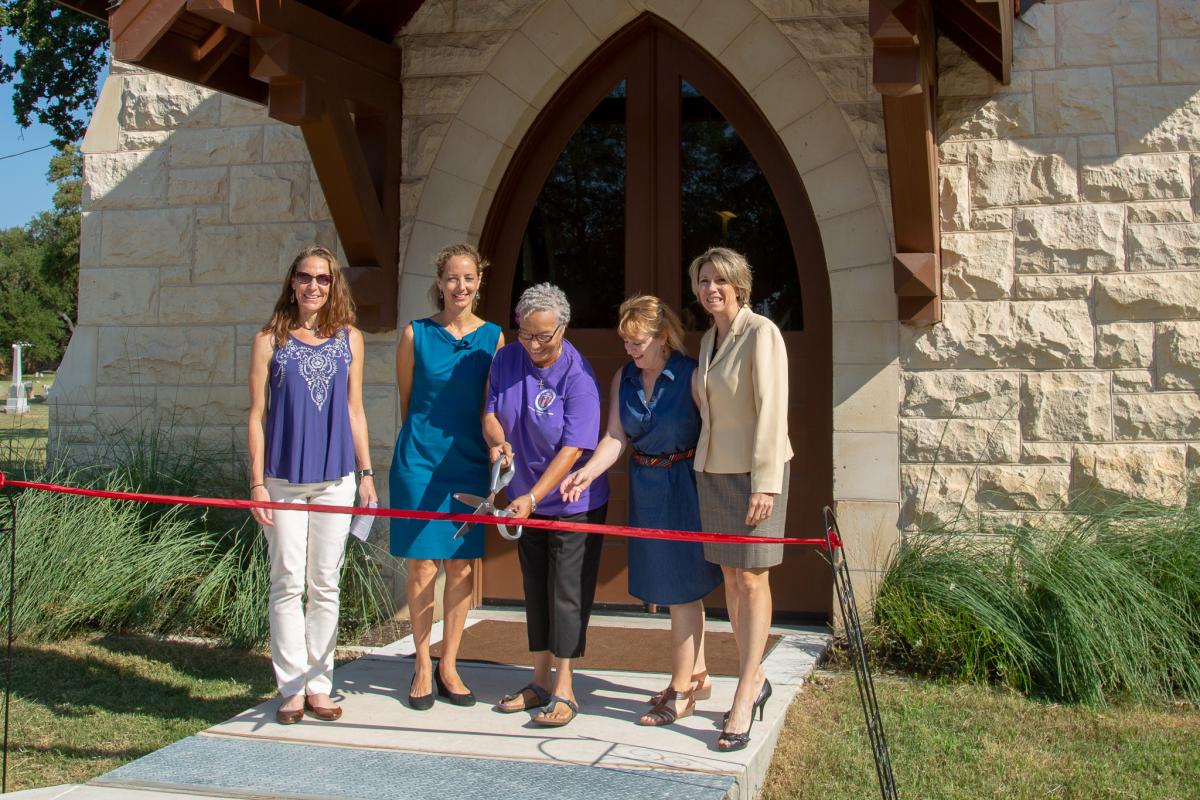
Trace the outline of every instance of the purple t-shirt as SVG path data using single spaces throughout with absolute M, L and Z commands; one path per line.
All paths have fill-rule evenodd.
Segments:
M 555 363 L 544 369 L 535 367 L 520 342 L 509 343 L 497 353 L 491 366 L 485 410 L 496 415 L 514 451 L 516 472 L 506 492 L 510 499 L 528 493 L 563 446 L 573 446 L 585 451 L 571 470 L 583 467 L 598 443 L 600 428 L 600 390 L 591 366 L 569 341 L 563 339 L 561 354 Z M 588 511 L 607 503 L 609 496 L 608 475 L 600 475 L 574 503 L 564 503 L 557 487 L 538 503 L 537 515 L 564 516 Z

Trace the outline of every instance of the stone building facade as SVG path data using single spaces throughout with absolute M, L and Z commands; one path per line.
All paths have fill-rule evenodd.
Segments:
M 891 214 L 881 101 L 873 86 L 865 0 L 428 0 L 396 42 L 404 51 L 404 124 L 399 319 L 425 317 L 433 256 L 445 243 L 478 239 L 505 168 L 534 120 L 567 77 L 605 40 L 644 12 L 660 16 L 709 53 L 752 97 L 787 150 L 813 204 L 829 274 L 833 343 L 833 494 L 856 568 L 873 574 L 907 528 L 1062 507 L 1074 494 L 1099 490 L 1171 504 L 1183 502 L 1186 473 L 1200 457 L 1200 10 L 1194 0 L 1062 0 L 1035 5 L 1016 22 L 1012 82 L 1002 86 L 949 42 L 939 44 L 938 102 L 944 322 L 925 329 L 899 324 L 893 287 Z M 176 428 L 239 444 L 244 436 L 248 344 L 274 299 L 289 256 L 308 241 L 335 245 L 337 237 L 298 130 L 270 121 L 262 107 L 115 63 L 83 145 L 86 185 L 78 326 L 55 388 L 54 434 L 80 458 L 102 449 L 112 432 L 156 412 L 171 414 Z M 375 467 L 386 469 L 399 420 L 393 380 L 394 333 L 367 336 L 366 395 Z

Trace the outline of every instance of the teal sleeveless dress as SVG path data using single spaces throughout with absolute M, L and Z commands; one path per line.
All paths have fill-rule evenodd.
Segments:
M 485 496 L 488 492 L 489 468 L 481 427 L 485 383 L 502 329 L 489 321 L 459 341 L 430 319 L 413 320 L 414 368 L 408 411 L 397 440 L 389 475 L 390 504 L 393 508 L 465 513 L 471 510 L 451 497 L 457 491 Z M 472 559 L 484 556 L 483 528 L 475 524 L 462 539 L 453 539 L 458 522 L 391 519 L 390 553 L 397 557 L 427 559 Z

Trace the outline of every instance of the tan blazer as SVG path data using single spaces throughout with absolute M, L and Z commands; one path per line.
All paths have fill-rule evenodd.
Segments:
M 700 343 L 699 364 L 701 430 L 693 466 L 697 472 L 718 473 L 751 473 L 751 492 L 776 494 L 782 491 L 784 464 L 794 456 L 788 437 L 788 371 L 786 350 L 782 336 L 775 323 L 743 306 L 734 319 L 727 337 L 714 357 L 715 326 L 705 333 Z

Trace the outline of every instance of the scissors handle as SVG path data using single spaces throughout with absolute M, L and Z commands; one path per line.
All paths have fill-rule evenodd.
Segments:
M 507 469 L 503 470 L 503 458 L 499 458 L 491 464 L 490 485 L 490 489 L 493 496 L 510 483 L 515 473 L 515 460 L 511 461 Z

